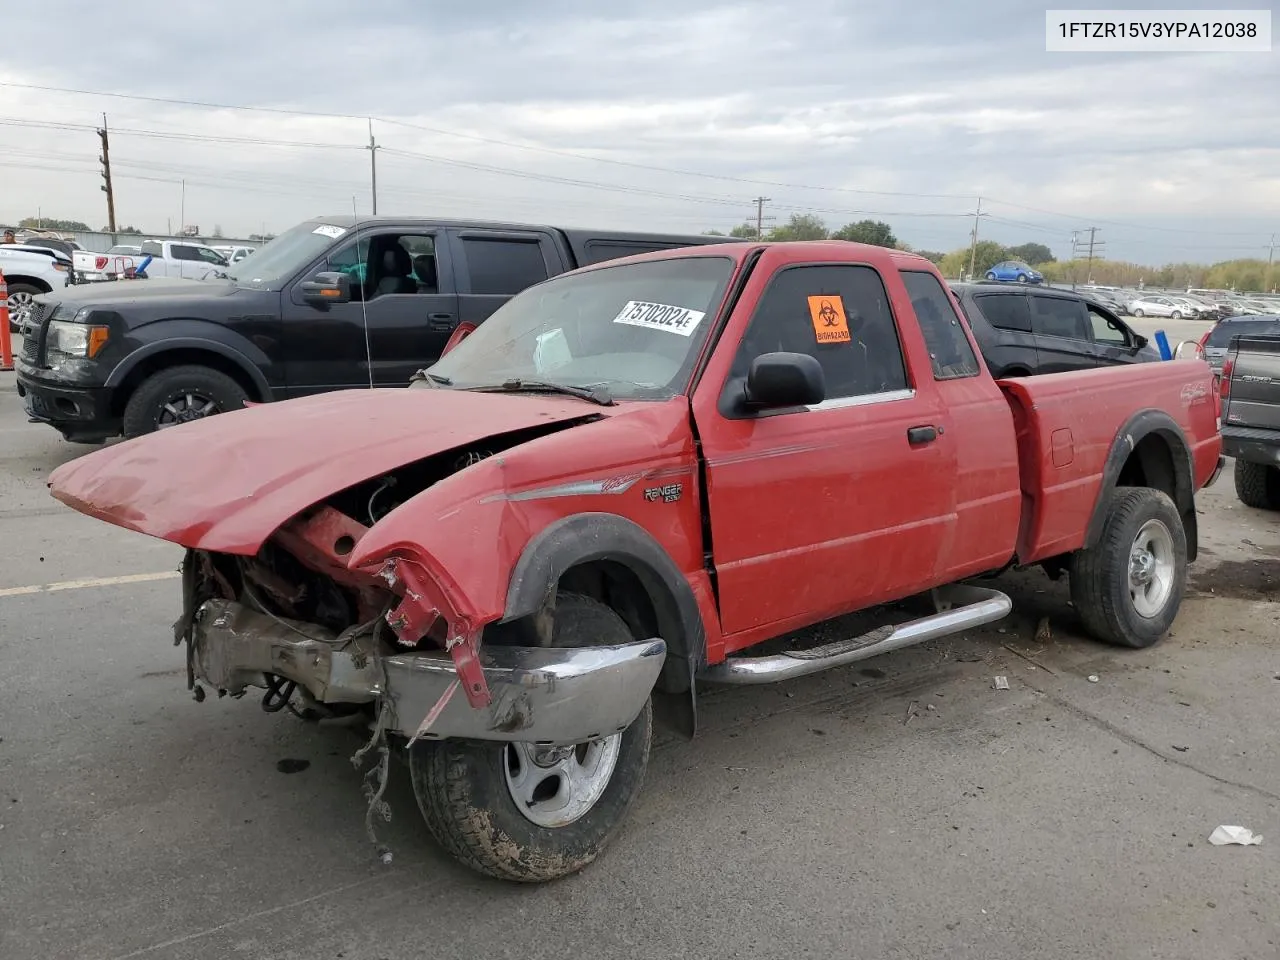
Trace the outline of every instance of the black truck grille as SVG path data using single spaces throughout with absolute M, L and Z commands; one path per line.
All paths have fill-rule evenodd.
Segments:
M 51 308 L 49 304 L 33 303 L 21 329 L 23 340 L 21 358 L 27 363 L 38 364 L 40 355 L 41 329 L 44 318 Z

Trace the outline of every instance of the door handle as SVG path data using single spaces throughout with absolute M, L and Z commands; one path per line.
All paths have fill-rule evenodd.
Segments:
M 429 328 L 433 330 L 451 330 L 456 323 L 454 315 L 447 313 L 428 313 Z
M 939 432 L 937 428 L 931 425 L 913 427 L 908 429 L 907 434 L 908 441 L 912 445 L 920 445 L 932 442 L 937 439 Z

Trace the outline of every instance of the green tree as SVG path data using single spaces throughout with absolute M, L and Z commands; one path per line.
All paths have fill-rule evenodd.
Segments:
M 826 225 L 820 218 L 809 214 L 792 214 L 787 223 L 773 230 L 768 239 L 776 241 L 817 240 L 827 239 L 829 235 Z M 755 236 L 754 227 L 751 235 Z
M 92 228 L 82 221 L 37 217 L 26 217 L 19 221 L 18 227 L 28 229 L 37 229 L 73 232 L 92 232 Z
M 973 278 L 981 279 L 988 269 L 1007 258 L 1005 248 L 994 241 L 979 241 L 973 252 Z M 966 246 L 951 252 L 941 259 L 939 266 L 945 277 L 951 278 L 970 273 L 969 269 L 971 254 L 970 247 Z
M 757 229 L 755 224 L 745 222 L 732 228 L 729 233 L 730 237 L 742 239 L 753 239 L 757 238 Z
M 936 265 L 941 263 L 946 255 L 942 252 L 926 250 L 915 250 L 916 254 L 923 257 Z
M 889 225 L 881 221 L 865 219 L 860 221 L 848 223 L 833 234 L 833 239 L 857 242 L 884 247 L 893 248 L 898 245 L 898 241 Z
M 1055 262 L 1055 258 L 1048 247 L 1039 243 L 1030 242 L 1016 246 L 1005 248 L 1005 259 L 1017 259 L 1031 265 L 1037 265 Z

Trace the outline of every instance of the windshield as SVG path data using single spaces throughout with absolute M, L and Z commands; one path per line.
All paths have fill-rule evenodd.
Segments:
M 664 399 L 683 393 L 735 269 L 731 258 L 705 256 L 622 264 L 553 279 L 523 291 L 503 306 L 428 371 L 435 379 L 461 388 L 499 385 L 515 380 L 604 388 L 617 399 Z
M 346 227 L 310 220 L 284 232 L 223 271 L 226 276 L 243 286 L 264 290 L 278 290 L 301 269 L 319 256 L 333 244 L 336 239 L 348 233 Z

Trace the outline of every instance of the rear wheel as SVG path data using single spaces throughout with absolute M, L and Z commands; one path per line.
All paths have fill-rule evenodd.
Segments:
M 573 874 L 596 859 L 620 827 L 643 782 L 649 754 L 652 724 L 651 704 L 647 704 L 638 718 L 622 733 L 577 746 L 555 747 L 522 743 L 507 744 L 456 740 L 417 742 L 410 752 L 409 762 L 415 795 L 429 830 L 445 850 L 473 870 L 503 880 L 541 883 Z M 629 643 L 635 639 L 623 619 L 607 605 L 586 596 L 561 593 L 557 599 L 552 647 L 575 647 Z
M 150 376 L 135 389 L 126 406 L 123 418 L 123 432 L 127 439 L 220 413 L 243 408 L 248 396 L 243 387 L 225 373 L 203 366 L 187 365 L 165 369 Z
M 1186 535 L 1175 504 L 1164 492 L 1149 488 L 1120 487 L 1110 493 L 1101 537 L 1095 546 L 1078 551 L 1072 558 L 1070 585 L 1073 603 L 1087 630 L 1097 639 L 1116 645 L 1133 648 L 1147 648 L 1165 636 L 1177 615 L 1185 589 L 1187 562 Z
M 1280 509 L 1280 468 L 1273 466 L 1239 460 L 1234 462 L 1234 484 L 1239 499 L 1246 505 L 1254 508 L 1274 511 Z
M 1171 315 L 1171 319 L 1178 320 L 1182 319 L 1183 315 L 1181 311 L 1174 310 Z
M 1137 308 L 1133 310 L 1131 315 L 1135 318 L 1144 318 L 1145 314 L 1142 308 Z

